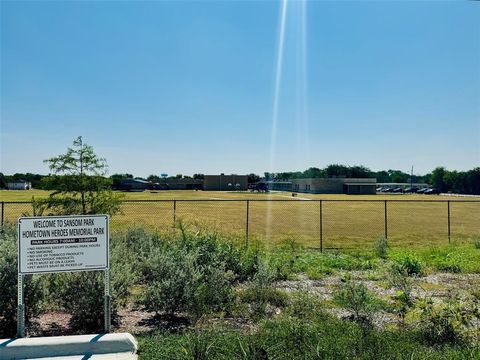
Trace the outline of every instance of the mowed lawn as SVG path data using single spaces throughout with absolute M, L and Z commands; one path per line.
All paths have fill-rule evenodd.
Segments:
M 292 239 L 308 247 L 320 248 L 320 199 L 322 199 L 322 228 L 323 244 L 324 248 L 359 249 L 371 246 L 376 239 L 385 234 L 385 200 L 392 200 L 387 202 L 387 234 L 392 247 L 422 247 L 448 245 L 448 202 L 435 202 L 439 200 L 450 200 L 450 221 L 451 241 L 467 241 L 480 236 L 480 198 L 464 198 L 441 196 L 411 195 L 397 195 L 389 194 L 362 196 L 311 194 L 298 194 L 296 198 L 285 192 L 260 193 L 238 192 L 169 191 L 147 191 L 139 193 L 123 193 L 126 202 L 122 205 L 122 214 L 111 217 L 112 230 L 144 225 L 164 231 L 171 230 L 175 221 L 181 221 L 190 228 L 213 230 L 243 239 L 246 235 L 247 221 L 247 199 L 251 200 L 248 206 L 248 229 L 250 245 L 260 242 L 268 247 L 286 239 Z M 47 197 L 50 192 L 41 190 L 15 191 L 1 190 L 0 201 L 30 201 L 33 195 L 37 198 Z M 7 204 L 4 209 L 4 219 L 14 221 L 23 214 L 28 215 L 32 213 L 30 204 Z M 257 201 L 270 199 L 286 201 Z M 411 200 L 423 200 L 420 202 L 411 202 Z M 150 200 L 163 200 L 156 203 Z

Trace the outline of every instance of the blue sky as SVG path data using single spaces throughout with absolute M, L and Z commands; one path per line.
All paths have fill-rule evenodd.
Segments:
M 42 160 L 65 151 L 75 137 L 81 134 L 110 165 L 110 173 L 127 172 L 140 176 L 152 174 L 235 173 L 300 170 L 312 166 L 322 167 L 330 163 L 363 164 L 375 170 L 391 168 L 424 173 L 440 165 L 464 171 L 480 164 L 480 2 L 307 2 L 303 19 L 301 1 L 288 3 L 278 105 L 278 122 L 272 164 L 270 160 L 276 64 L 278 54 L 281 2 L 112 2 L 11 2 L 1 1 L 1 94 L 0 171 L 9 174 L 16 172 L 49 173 Z

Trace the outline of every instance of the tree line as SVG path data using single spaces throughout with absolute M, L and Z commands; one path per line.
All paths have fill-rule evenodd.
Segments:
M 378 183 L 409 183 L 411 175 L 405 172 L 391 169 L 387 170 L 373 171 L 364 166 L 349 166 L 338 164 L 331 164 L 324 168 L 311 167 L 303 171 L 285 172 L 279 172 L 275 173 L 265 172 L 263 177 L 267 180 L 287 180 L 305 178 L 346 177 L 357 178 L 376 178 Z M 449 192 L 467 194 L 480 194 L 480 167 L 465 171 L 451 171 L 443 167 L 437 167 L 431 172 L 424 175 L 413 175 L 411 182 L 418 183 L 425 183 L 444 192 Z M 22 180 L 31 182 L 33 188 L 48 190 L 59 190 L 59 186 L 66 186 L 65 175 L 54 174 L 44 175 L 29 173 L 18 173 L 11 175 L 0 174 L 0 188 L 6 188 L 8 182 Z M 97 182 L 101 182 L 103 188 L 110 188 L 124 179 L 140 179 L 159 183 L 163 178 L 153 174 L 145 178 L 136 177 L 132 174 L 114 174 L 108 177 L 101 175 L 95 175 Z M 183 178 L 204 179 L 204 174 L 199 173 L 192 176 L 179 174 L 165 178 L 170 179 L 179 179 Z M 262 178 L 258 175 L 251 172 L 248 176 L 249 183 L 256 183 Z

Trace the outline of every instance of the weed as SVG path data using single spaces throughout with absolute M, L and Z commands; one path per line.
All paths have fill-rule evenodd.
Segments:
M 397 290 L 394 297 L 395 302 L 394 306 L 401 320 L 401 325 L 404 326 L 405 324 L 405 318 L 407 313 L 411 308 L 414 304 L 412 294 L 411 295 L 414 282 L 414 278 L 408 275 L 407 269 L 403 267 L 394 265 L 390 269 L 387 276 L 389 282 L 391 286 L 395 287 Z
M 299 257 L 299 252 L 302 250 L 294 240 L 285 240 L 276 247 L 271 253 L 268 259 L 269 265 L 275 272 L 275 278 L 279 280 L 285 280 L 289 278 L 294 272 L 295 264 Z
M 387 252 L 389 247 L 387 238 L 383 237 L 381 237 L 377 239 L 374 244 L 374 249 L 377 256 L 382 259 L 386 259 L 387 257 Z
M 324 317 L 325 315 L 321 301 L 315 296 L 306 291 L 298 291 L 291 294 L 289 301 L 289 305 L 286 311 L 290 316 L 295 317 L 301 319 L 316 319 Z
M 286 306 L 287 302 L 287 296 L 282 292 L 272 287 L 276 275 L 274 271 L 265 264 L 261 264 L 257 272 L 248 287 L 239 293 L 240 301 L 250 304 L 250 308 L 253 318 L 259 318 L 268 315 L 268 311 L 269 306 L 280 307 Z
M 193 332 L 188 335 L 188 340 L 186 344 L 182 347 L 182 351 L 185 355 L 185 359 L 192 360 L 206 360 L 211 359 L 216 350 L 215 344 L 219 340 L 213 336 L 208 332 Z
M 379 308 L 377 299 L 367 288 L 363 283 L 360 283 L 353 280 L 348 280 L 339 286 L 334 294 L 334 299 L 337 303 L 353 313 L 353 320 L 364 327 L 369 329 L 372 325 L 372 320 L 374 312 Z
M 476 237 L 478 238 L 473 239 L 473 244 L 476 249 L 480 249 L 480 237 Z

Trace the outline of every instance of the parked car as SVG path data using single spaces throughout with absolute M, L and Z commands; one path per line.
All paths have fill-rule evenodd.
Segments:
M 403 191 L 406 193 L 417 193 L 419 189 L 414 187 L 408 187 Z
M 425 194 L 429 194 L 430 195 L 434 194 L 436 195 L 440 194 L 440 190 L 433 188 L 431 188 L 427 190 L 423 193 Z
M 398 188 L 394 188 L 392 191 L 392 192 L 397 193 L 401 193 L 403 192 L 403 188 L 399 187 Z
M 430 189 L 428 188 L 421 188 L 423 189 L 419 189 L 417 192 L 417 193 L 422 194 L 426 192 L 426 191 Z
M 381 191 L 382 192 L 390 192 L 391 190 L 392 189 L 388 187 L 384 187 Z

